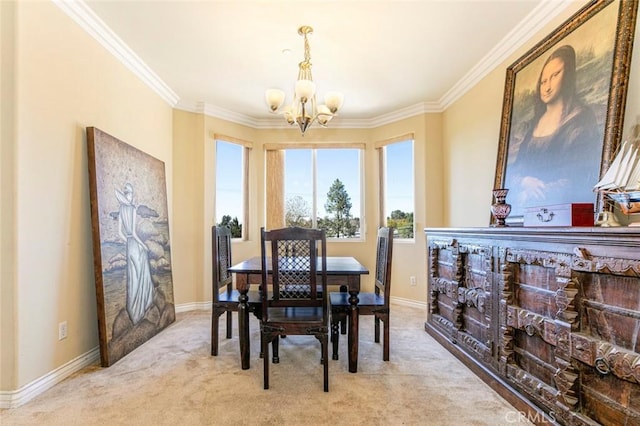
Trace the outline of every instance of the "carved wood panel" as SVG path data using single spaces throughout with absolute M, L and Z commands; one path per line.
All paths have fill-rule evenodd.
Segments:
M 490 364 L 492 360 L 493 341 L 491 323 L 494 304 L 492 300 L 492 256 L 491 247 L 458 244 L 456 240 L 433 241 L 429 246 L 430 256 L 429 280 L 430 284 L 429 305 L 433 323 L 454 343 L 475 354 L 476 358 Z
M 577 328 L 578 313 L 576 309 L 576 300 L 579 284 L 571 275 L 571 256 L 564 253 L 517 249 L 507 249 L 505 259 L 511 272 L 509 285 L 513 300 L 507 306 L 506 326 L 512 330 L 512 338 L 513 356 L 507 360 L 507 377 L 516 387 L 550 412 L 560 412 L 562 417 L 575 410 L 579 402 L 578 393 L 578 373 L 571 361 L 569 338 L 572 330 Z
M 472 229 L 467 239 L 465 230 L 456 230 L 449 233 L 436 229 L 437 237 L 427 233 L 430 309 L 426 328 L 435 327 L 453 343 L 486 369 L 501 378 L 562 425 L 595 425 L 640 424 L 640 230 L 629 236 L 615 232 L 613 236 L 597 229 L 585 231 L 565 230 L 557 234 L 541 230 L 516 230 Z M 508 238 L 498 238 L 502 233 L 509 234 Z

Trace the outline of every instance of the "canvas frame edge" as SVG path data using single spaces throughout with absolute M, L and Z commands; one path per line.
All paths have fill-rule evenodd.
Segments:
M 100 130 L 94 127 L 86 127 L 89 177 L 89 189 L 91 216 L 93 260 L 98 320 L 98 328 L 100 355 L 101 367 L 108 367 L 111 365 L 107 345 L 107 336 L 105 316 L 104 293 L 104 289 L 102 271 L 102 257 L 100 234 L 99 214 L 96 166 L 95 146 L 98 134 Z

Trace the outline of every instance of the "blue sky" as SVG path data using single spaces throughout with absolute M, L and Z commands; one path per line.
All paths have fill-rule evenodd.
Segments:
M 317 154 L 318 185 L 317 189 L 318 199 L 317 211 L 320 218 L 325 215 L 324 206 L 327 194 L 332 183 L 337 179 L 341 180 L 351 198 L 352 206 L 351 212 L 354 217 L 360 217 L 360 193 L 361 187 L 359 171 L 359 149 L 318 149 Z M 217 145 L 217 167 L 216 172 L 217 202 L 216 221 L 220 222 L 223 214 L 227 214 L 242 220 L 241 212 L 242 198 L 242 147 L 239 145 L 218 141 Z M 387 145 L 388 203 L 387 217 L 392 210 L 398 209 L 406 212 L 413 212 L 413 168 L 407 166 L 407 159 L 412 157 L 413 143 L 407 142 Z M 293 149 L 286 152 L 285 178 L 286 182 L 286 197 L 301 195 L 312 207 L 312 151 L 308 149 Z
M 404 212 L 414 212 L 414 171 L 412 166 L 407 164 L 407 159 L 413 159 L 413 144 L 411 140 L 406 142 L 395 143 L 386 146 L 387 152 L 387 184 L 388 188 L 387 195 L 387 208 L 386 215 L 389 216 L 391 211 L 396 210 L 400 210 Z
M 351 212 L 354 217 L 360 217 L 360 202 L 359 149 L 319 149 L 317 153 L 317 168 L 318 172 L 317 181 L 317 190 L 318 198 L 317 213 L 319 217 L 324 217 L 325 213 L 324 206 L 329 189 L 336 179 L 340 179 L 351 199 L 352 207 Z M 303 197 L 311 208 L 313 191 L 312 184 L 312 150 L 306 149 L 299 150 L 287 150 L 286 155 L 285 179 L 286 183 L 285 192 L 287 198 L 298 195 Z
M 232 217 L 238 217 L 239 221 L 242 221 L 242 159 L 243 147 L 239 145 L 220 141 L 217 141 L 216 146 L 216 219 L 216 223 L 220 223 L 223 215 L 229 215 Z

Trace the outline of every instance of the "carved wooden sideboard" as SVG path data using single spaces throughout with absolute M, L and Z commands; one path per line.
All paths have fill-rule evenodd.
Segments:
M 555 422 L 567 425 L 640 425 L 640 229 L 623 228 L 426 228 L 429 311 L 425 329 L 470 368 L 535 423 Z

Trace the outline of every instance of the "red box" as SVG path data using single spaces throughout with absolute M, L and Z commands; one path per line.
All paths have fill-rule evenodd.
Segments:
M 582 226 L 594 226 L 595 213 L 593 203 L 569 203 L 565 204 L 560 204 L 543 206 L 526 208 L 524 216 L 524 226 L 531 227 L 559 227 Z

